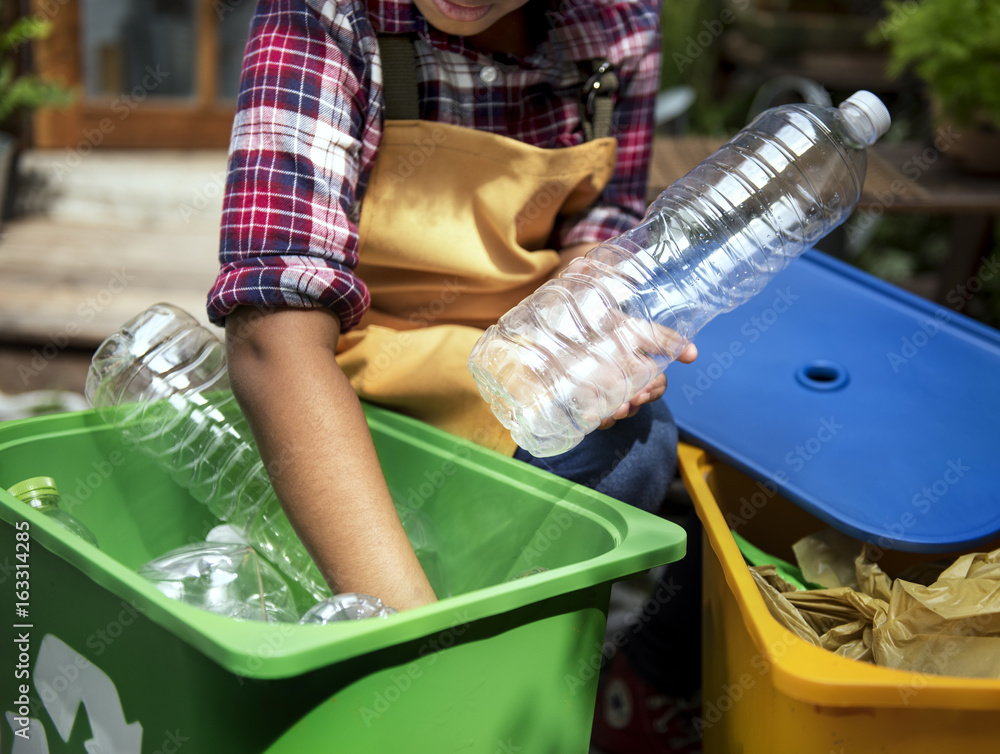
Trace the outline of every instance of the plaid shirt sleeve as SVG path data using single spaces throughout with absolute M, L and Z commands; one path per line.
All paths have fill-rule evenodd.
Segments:
M 376 96 L 380 83 L 372 81 L 371 55 L 364 45 L 373 38 L 366 18 L 355 10 L 364 4 L 281 0 L 260 0 L 251 25 L 230 147 L 228 177 L 221 224 L 220 249 L 221 270 L 207 300 L 209 318 L 219 325 L 237 305 L 263 306 L 328 307 L 340 317 L 343 332 L 355 326 L 369 305 L 367 287 L 352 273 L 358 261 L 356 211 L 377 146 L 379 130 Z
M 646 208 L 646 188 L 653 141 L 655 101 L 659 86 L 661 58 L 660 1 L 645 0 L 627 6 L 629 18 L 617 20 L 613 27 L 620 29 L 607 56 L 609 60 L 618 61 L 619 95 L 615 102 L 611 135 L 617 138 L 617 164 L 611 180 L 595 204 L 583 212 L 564 220 L 556 230 L 554 236 L 556 249 L 582 243 L 597 243 L 614 237 L 632 228 L 643 218 Z

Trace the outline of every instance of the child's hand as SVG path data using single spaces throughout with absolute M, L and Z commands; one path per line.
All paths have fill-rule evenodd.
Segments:
M 642 405 L 660 399 L 665 392 L 667 385 L 667 379 L 665 373 L 661 373 L 656 377 L 639 393 L 629 402 L 620 407 L 615 413 L 604 419 L 598 429 L 607 429 L 614 425 L 617 421 L 634 416 Z M 697 357 L 697 347 L 692 343 L 687 345 L 677 358 L 677 361 L 684 363 L 692 363 Z

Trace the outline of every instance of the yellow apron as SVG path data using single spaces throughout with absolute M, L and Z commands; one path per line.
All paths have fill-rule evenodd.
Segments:
M 544 248 L 558 214 L 581 212 L 596 199 L 613 173 L 617 143 L 610 136 L 563 149 L 543 149 L 487 132 L 421 120 L 386 121 L 379 153 L 364 199 L 359 226 L 361 260 L 356 272 L 371 290 L 371 308 L 356 329 L 340 337 L 337 359 L 359 397 L 414 417 L 510 456 L 517 447 L 481 396 L 467 368 L 467 358 L 484 329 L 542 284 L 559 264 L 558 252 Z

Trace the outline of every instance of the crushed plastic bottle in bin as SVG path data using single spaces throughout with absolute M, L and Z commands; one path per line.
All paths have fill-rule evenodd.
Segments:
M 289 585 L 282 574 L 250 546 L 239 542 L 204 542 L 182 546 L 150 561 L 138 569 L 139 574 L 154 583 L 158 590 L 169 597 L 217 614 L 239 619 L 272 622 L 296 622 L 299 617 Z
M 336 595 L 321 602 L 311 608 L 302 616 L 300 623 L 324 625 L 330 623 L 349 621 L 364 620 L 371 618 L 386 618 L 397 613 L 395 609 L 384 604 L 381 600 L 374 596 L 358 593 L 344 593 Z
M 485 400 L 519 446 L 539 458 L 567 451 L 638 393 L 679 355 L 707 322 L 749 300 L 796 257 L 846 220 L 859 200 L 867 166 L 867 150 L 890 126 L 889 112 L 875 95 L 859 90 L 837 108 L 806 104 L 781 106 L 764 112 L 712 155 L 660 195 L 637 227 L 604 243 L 573 263 L 504 315 L 482 335 L 469 358 L 469 368 Z
M 59 507 L 61 499 L 56 482 L 52 477 L 41 476 L 29 478 L 15 484 L 7 490 L 13 497 L 17 498 L 55 522 L 65 529 L 93 546 L 98 547 L 97 537 L 76 517 Z

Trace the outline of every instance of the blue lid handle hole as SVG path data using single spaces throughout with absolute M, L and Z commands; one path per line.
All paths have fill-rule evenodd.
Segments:
M 835 362 L 823 360 L 816 360 L 801 366 L 796 373 L 796 380 L 805 387 L 813 390 L 828 391 L 840 389 L 848 383 L 849 377 L 847 370 Z

